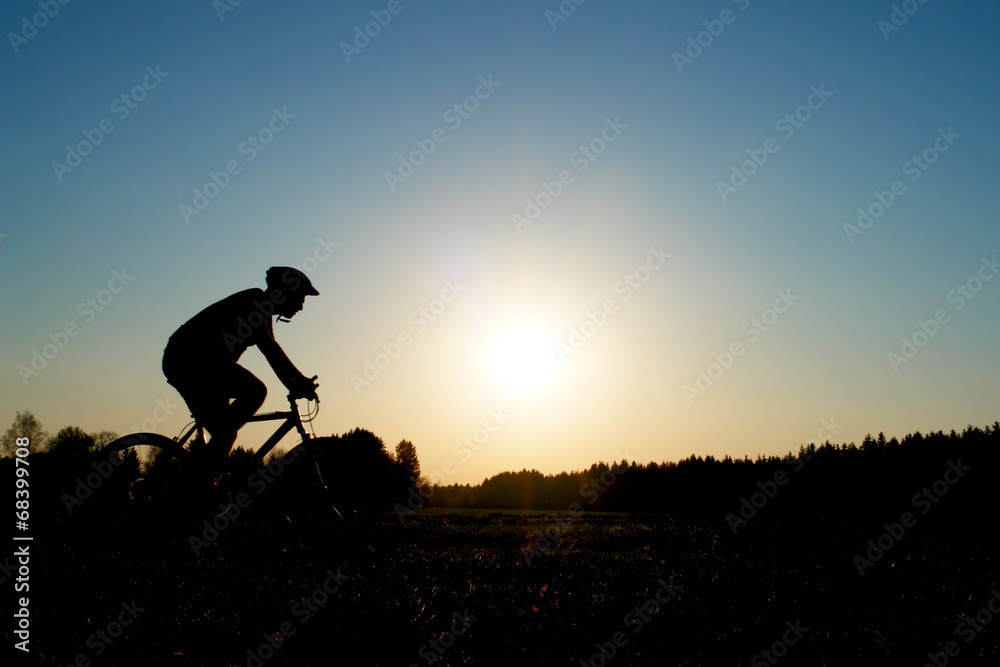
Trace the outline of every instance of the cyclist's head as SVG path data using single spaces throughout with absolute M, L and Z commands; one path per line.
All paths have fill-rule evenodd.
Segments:
M 297 269 L 290 267 L 270 267 L 266 273 L 266 281 L 269 295 L 275 290 L 279 291 L 285 296 L 281 304 L 276 304 L 276 311 L 281 317 L 289 318 L 302 309 L 305 297 L 311 295 L 318 297 L 319 293 L 315 288 L 304 273 Z

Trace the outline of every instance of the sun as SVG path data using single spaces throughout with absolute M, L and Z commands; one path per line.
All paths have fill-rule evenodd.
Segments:
M 558 366 L 558 358 L 552 337 L 541 327 L 531 324 L 519 324 L 503 330 L 495 337 L 490 353 L 490 361 L 494 375 L 508 388 L 522 392 L 528 392 L 544 388 L 554 376 Z

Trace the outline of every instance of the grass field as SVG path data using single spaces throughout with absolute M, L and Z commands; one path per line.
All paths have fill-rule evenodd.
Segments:
M 929 514 L 861 577 L 852 559 L 877 532 L 878 524 L 811 517 L 768 522 L 761 517 L 735 535 L 721 518 L 650 515 L 594 514 L 559 520 L 553 513 L 423 510 L 400 522 L 395 515 L 385 516 L 361 536 L 346 533 L 328 520 L 249 511 L 195 554 L 188 537 L 204 530 L 203 518 L 170 511 L 155 517 L 120 516 L 113 521 L 72 523 L 33 546 L 33 649 L 44 664 L 313 665 L 766 665 L 923 664 L 951 638 L 959 649 L 958 664 L 993 664 L 999 654 L 996 626 L 987 623 L 980 632 L 955 633 L 964 616 L 985 607 L 998 578 L 991 536 Z M 97 631 L 120 635 L 108 644 Z M 533 544 L 537 547 L 528 560 L 523 549 Z M 551 539 L 535 542 L 548 528 Z

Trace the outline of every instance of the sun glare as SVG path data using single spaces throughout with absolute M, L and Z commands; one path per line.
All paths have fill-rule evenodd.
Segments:
M 491 363 L 494 374 L 509 388 L 522 392 L 526 392 L 543 388 L 554 376 L 558 362 L 553 340 L 542 328 L 527 323 L 508 328 L 500 333 L 494 341 L 491 353 Z

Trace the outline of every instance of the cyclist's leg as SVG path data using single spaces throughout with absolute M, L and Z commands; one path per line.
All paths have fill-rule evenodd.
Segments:
M 224 460 L 235 442 L 236 433 L 262 405 L 266 395 L 266 386 L 248 370 L 229 360 L 208 359 L 191 354 L 185 354 L 168 346 L 164 359 L 163 367 L 169 383 L 178 390 L 194 417 L 211 435 L 218 455 Z
M 213 370 L 214 379 L 220 389 L 214 396 L 222 395 L 227 403 L 216 413 L 218 416 L 213 424 L 215 431 L 208 427 L 213 439 L 224 443 L 226 456 L 234 444 L 237 431 L 247 423 L 262 405 L 266 397 L 267 390 L 265 385 L 251 372 L 234 362 L 229 362 Z M 232 403 L 227 402 L 231 397 Z

